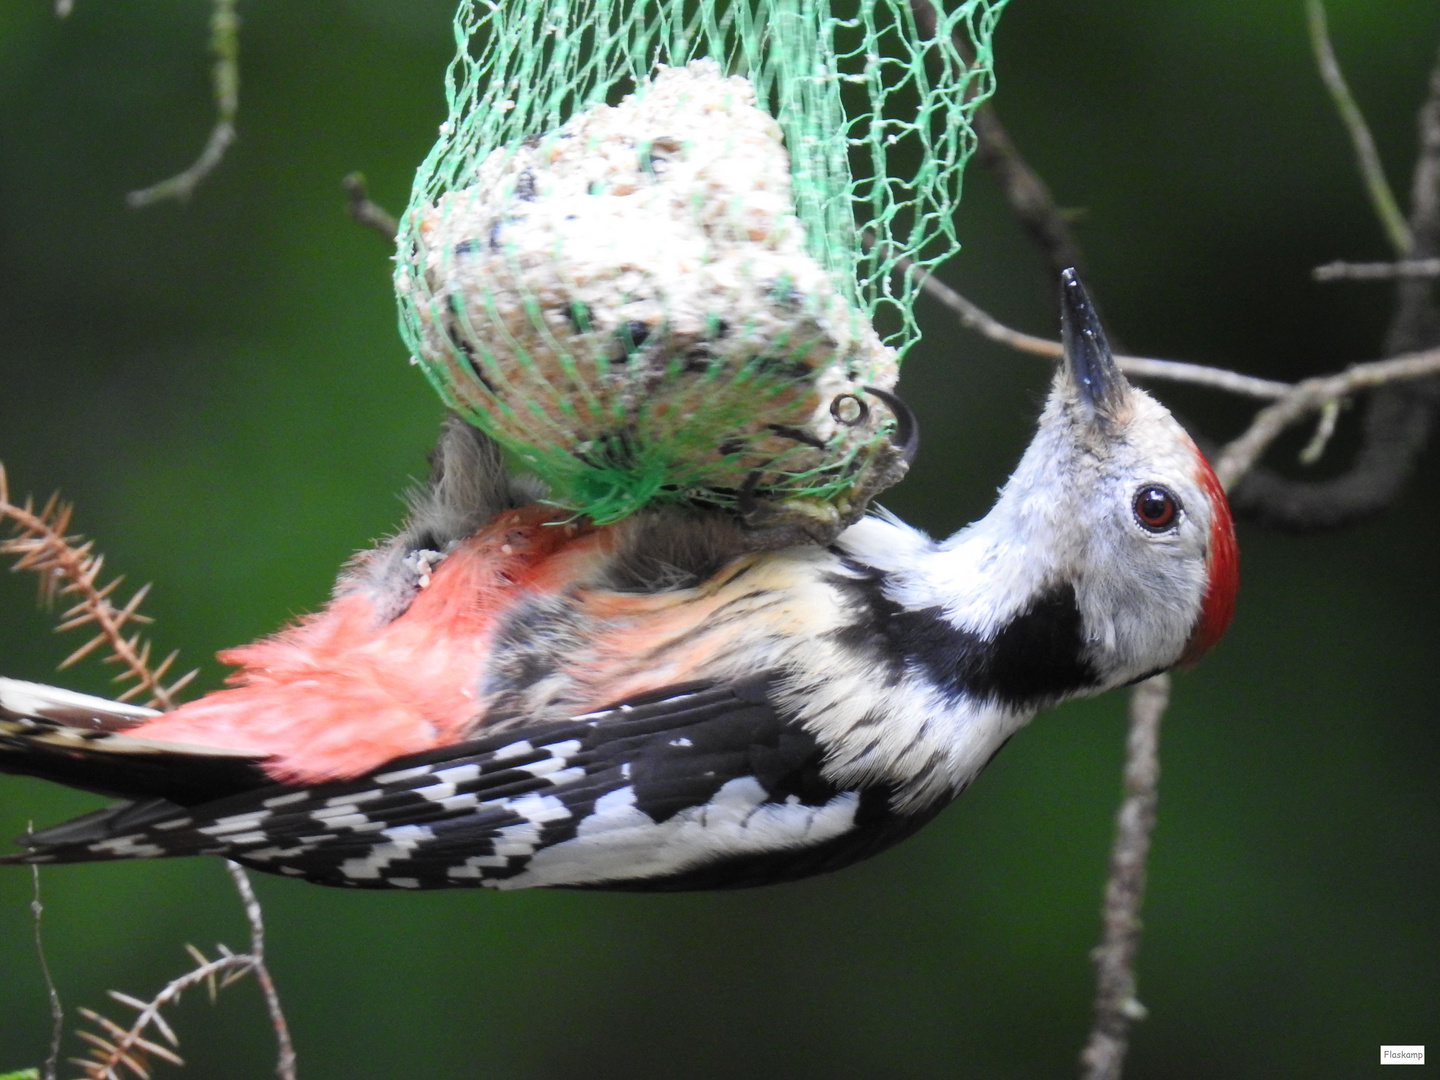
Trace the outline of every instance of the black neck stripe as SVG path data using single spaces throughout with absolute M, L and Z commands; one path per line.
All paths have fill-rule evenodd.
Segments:
M 919 666 L 938 686 L 953 693 L 996 702 L 1018 710 L 1038 708 L 1098 683 L 1094 667 L 1084 658 L 1085 644 L 1082 620 L 1072 583 L 1061 582 L 1040 592 L 990 639 L 948 622 L 938 606 L 916 610 L 903 607 L 885 594 L 885 573 L 852 563 L 856 576 L 833 575 L 829 581 L 850 598 L 853 623 L 834 635 L 844 645 L 883 659 L 886 679 L 892 684 L 909 668 Z

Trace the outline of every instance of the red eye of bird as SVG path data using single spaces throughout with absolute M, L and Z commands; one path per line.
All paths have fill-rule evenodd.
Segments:
M 1150 485 L 1140 489 L 1135 498 L 1133 507 L 1136 518 L 1143 528 L 1152 532 L 1161 532 L 1171 527 L 1179 516 L 1180 506 L 1177 497 L 1166 488 L 1155 485 Z

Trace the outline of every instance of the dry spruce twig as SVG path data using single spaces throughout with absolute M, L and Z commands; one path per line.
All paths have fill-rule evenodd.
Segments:
M 180 1040 L 162 1014 L 164 1009 L 180 1002 L 185 991 L 204 984 L 213 1003 L 218 991 L 253 973 L 260 986 L 276 1037 L 278 1049 L 276 1072 L 277 1080 L 296 1080 L 296 1058 L 286 1021 L 265 960 L 263 915 L 245 870 L 227 859 L 226 866 L 242 900 L 250 930 L 250 949 L 237 954 L 222 944 L 216 946 L 217 956 L 209 957 L 193 946 L 185 946 L 196 965 L 171 981 L 147 1001 L 116 991 L 109 991 L 111 998 L 137 1013 L 127 1027 L 92 1009 L 78 1010 L 97 1030 L 78 1029 L 77 1034 L 92 1047 L 88 1057 L 70 1059 L 83 1070 L 86 1080 L 124 1080 L 127 1075 L 143 1080 L 149 1080 L 149 1059 L 153 1057 L 178 1066 L 185 1063 L 176 1051 Z
M 139 587 L 123 605 L 117 606 L 111 599 L 124 579 L 121 575 L 101 584 L 104 556 L 94 552 L 94 543 L 68 533 L 73 507 L 53 496 L 37 511 L 29 498 L 21 505 L 10 500 L 5 468 L 0 464 L 0 522 L 9 522 L 14 534 L 0 541 L 0 555 L 16 556 L 15 571 L 29 570 L 39 574 L 42 601 L 49 602 L 58 596 L 74 598 L 74 604 L 61 615 L 57 633 L 93 625 L 95 634 L 58 665 L 64 670 L 104 645 L 111 651 L 105 659 L 122 667 L 115 681 L 135 680 L 118 698 L 122 701 L 147 693 L 148 704 L 167 711 L 175 706 L 178 692 L 198 674 L 193 670 L 167 684 L 164 680 L 179 653 L 174 651 L 152 667 L 151 642 L 129 627 L 133 624 L 148 624 L 152 620 L 138 610 L 151 586 Z
M 0 464 L 0 520 L 12 525 L 13 535 L 0 541 L 0 555 L 16 556 L 15 570 L 31 570 L 40 576 L 42 602 L 58 596 L 73 596 L 77 601 L 61 615 L 60 631 L 93 624 L 97 633 L 59 665 L 65 668 L 107 643 L 112 653 L 107 659 L 123 666 L 118 680 L 136 680 L 120 700 L 148 691 L 152 705 L 168 711 L 176 705 L 178 692 L 197 674 L 194 670 L 167 685 L 163 680 L 178 653 L 172 652 L 157 666 L 150 666 L 151 645 L 127 625 L 151 621 L 137 610 L 149 587 L 138 589 L 122 607 L 110 600 L 123 578 L 100 584 L 104 557 L 93 552 L 94 543 L 68 533 L 73 508 L 53 495 L 38 512 L 30 499 L 19 505 L 11 501 L 4 467 Z M 178 1040 L 162 1013 L 191 987 L 205 983 L 213 1000 L 217 990 L 253 973 L 261 990 L 278 1044 L 277 1078 L 295 1080 L 296 1058 L 276 989 L 265 960 L 264 926 L 261 906 L 242 867 L 227 860 L 227 869 L 241 898 L 250 930 L 250 951 L 238 954 L 221 944 L 214 959 L 187 945 L 196 966 L 170 982 L 148 1002 L 111 990 L 111 997 L 138 1012 L 128 1028 L 91 1009 L 78 1010 L 97 1030 L 78 1029 L 77 1035 L 91 1046 L 91 1056 L 70 1060 L 83 1068 L 87 1080 L 122 1080 L 125 1075 L 149 1080 L 148 1061 L 153 1057 L 178 1065 L 184 1063 L 175 1050 Z M 38 868 L 32 868 L 36 878 L 32 907 L 36 947 L 55 1025 L 50 1054 L 43 1071 L 44 1080 L 55 1080 L 63 1013 L 43 950 Z M 168 1046 L 151 1037 L 155 1032 Z

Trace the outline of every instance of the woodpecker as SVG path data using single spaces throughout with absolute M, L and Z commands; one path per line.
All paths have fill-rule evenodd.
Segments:
M 872 855 L 914 832 L 963 791 L 1005 742 L 1042 707 L 1119 687 L 1200 657 L 1227 628 L 1237 585 L 1236 545 L 1226 498 L 1204 457 L 1167 410 L 1123 378 L 1074 271 L 1062 282 L 1064 354 L 1033 440 L 989 515 L 939 543 L 882 511 L 861 520 L 831 542 L 757 550 L 732 514 L 654 509 L 601 528 L 565 519 L 506 473 L 494 444 L 459 421 L 446 428 L 429 488 L 415 498 L 408 527 L 346 568 L 327 607 L 272 637 L 220 655 L 239 669 L 227 687 L 165 714 L 15 680 L 0 680 L 0 770 L 39 776 L 125 800 L 18 840 L 24 849 L 0 863 L 39 864 L 211 854 L 257 869 L 333 886 L 415 889 L 466 886 L 675 890 L 759 885 L 832 870 Z

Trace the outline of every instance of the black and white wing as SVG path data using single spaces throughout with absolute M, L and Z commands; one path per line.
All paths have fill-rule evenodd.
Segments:
M 253 868 L 331 885 L 355 887 L 566 887 L 659 890 L 737 887 L 791 879 L 839 868 L 890 845 L 920 827 L 935 811 L 902 815 L 892 812 L 888 787 L 841 790 L 823 776 L 824 752 L 812 735 L 775 709 L 766 682 L 676 687 L 566 721 L 500 733 L 398 760 L 364 777 L 302 788 L 269 784 L 192 807 L 161 798 L 121 804 L 21 839 L 28 851 L 0 862 L 48 863 L 205 854 L 223 855 Z

